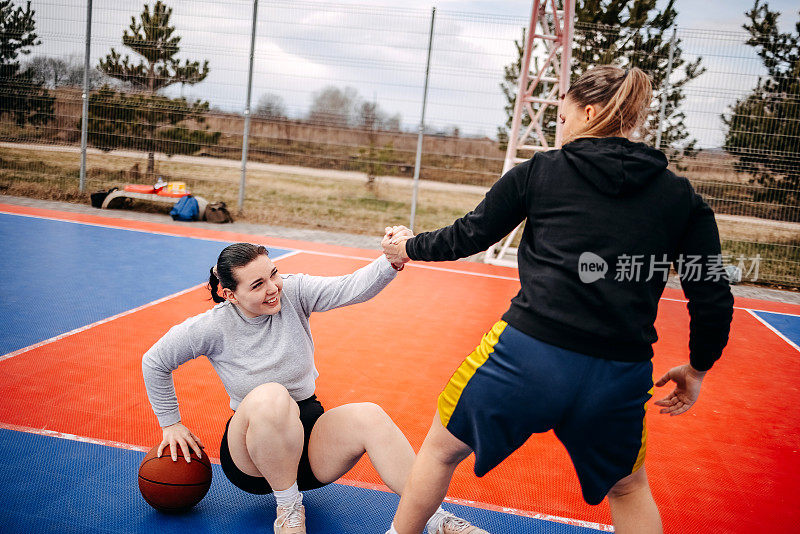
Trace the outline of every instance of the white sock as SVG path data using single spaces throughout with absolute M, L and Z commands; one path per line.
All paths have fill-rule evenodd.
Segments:
M 302 503 L 302 495 L 298 489 L 297 482 L 295 481 L 292 486 L 284 490 L 276 490 L 273 492 L 276 498 L 278 507 L 287 507 L 299 499 Z
M 445 518 L 448 514 L 440 505 L 426 524 L 426 528 L 429 533 L 436 533 L 443 522 Z
M 395 528 L 393 522 L 389 530 L 389 531 L 386 532 L 386 534 L 398 534 Z

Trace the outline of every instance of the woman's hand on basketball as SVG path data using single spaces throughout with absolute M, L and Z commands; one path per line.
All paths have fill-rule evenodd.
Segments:
M 157 457 L 161 457 L 163 449 L 168 445 L 170 449 L 172 460 L 177 462 L 178 454 L 178 445 L 187 463 L 191 461 L 191 450 L 193 450 L 199 459 L 202 457 L 202 450 L 204 446 L 199 438 L 196 436 L 186 427 L 179 422 L 163 428 L 163 438 L 157 452 Z
M 689 410 L 698 399 L 701 389 L 703 379 L 706 373 L 694 369 L 690 364 L 687 364 L 670 369 L 655 385 L 658 387 L 664 386 L 671 381 L 675 382 L 675 389 L 666 397 L 655 402 L 655 404 L 662 407 L 660 413 L 672 416 L 679 415 Z

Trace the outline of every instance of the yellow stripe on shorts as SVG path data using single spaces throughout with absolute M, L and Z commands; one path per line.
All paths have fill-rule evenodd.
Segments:
M 643 418 L 643 428 L 642 432 L 641 445 L 637 457 L 636 461 L 631 472 L 632 473 L 636 472 L 643 464 L 645 459 L 646 454 L 647 432 L 646 418 Z M 655 388 L 651 388 L 648 393 L 652 397 Z M 647 409 L 647 404 L 645 404 L 645 414 Z
M 479 367 L 487 361 L 495 346 L 498 342 L 500 336 L 508 324 L 501 320 L 494 324 L 491 330 L 484 335 L 478 347 L 465 359 L 454 373 L 438 399 L 438 411 L 443 427 L 447 426 L 464 389 Z

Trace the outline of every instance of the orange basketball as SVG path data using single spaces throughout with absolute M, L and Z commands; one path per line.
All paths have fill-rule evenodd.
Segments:
M 191 462 L 187 463 L 181 451 L 178 452 L 178 461 L 172 461 L 169 445 L 165 447 L 160 458 L 156 457 L 158 445 L 148 452 L 141 464 L 138 473 L 138 482 L 140 491 L 144 499 L 154 508 L 163 512 L 177 512 L 186 511 L 201 501 L 210 488 L 212 476 L 212 471 L 209 459 L 205 454 L 199 459 L 192 450 L 191 457 Z

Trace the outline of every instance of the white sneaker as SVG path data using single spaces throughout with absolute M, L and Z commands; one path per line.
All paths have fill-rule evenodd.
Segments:
M 438 529 L 434 533 L 434 531 L 429 530 L 429 534 L 489 534 L 488 532 L 473 525 L 467 521 L 448 512 L 445 512 L 445 517 Z
M 303 499 L 298 499 L 287 507 L 277 506 L 277 518 L 274 524 L 274 534 L 306 534 L 305 521 L 305 512 L 304 507 L 301 503 Z

